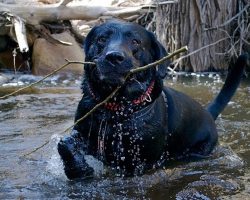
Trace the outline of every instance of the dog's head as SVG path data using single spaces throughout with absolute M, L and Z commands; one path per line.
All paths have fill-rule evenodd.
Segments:
M 99 87 L 111 88 L 124 83 L 124 79 L 128 72 L 132 69 L 140 67 L 153 62 L 167 55 L 167 53 L 162 45 L 157 40 L 153 34 L 137 24 L 119 21 L 111 21 L 95 27 L 94 27 L 86 37 L 84 48 L 86 56 L 86 61 L 96 62 L 96 66 L 86 66 L 85 69 L 86 76 L 91 80 L 95 80 Z M 165 77 L 166 71 L 166 66 L 169 62 L 165 62 L 158 66 L 136 74 L 129 80 L 127 89 L 131 92 L 140 88 L 147 87 L 150 81 L 155 78 L 161 78 Z

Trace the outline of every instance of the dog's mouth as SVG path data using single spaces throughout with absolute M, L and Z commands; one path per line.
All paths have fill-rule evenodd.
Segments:
M 121 63 L 109 62 L 101 56 L 102 57 L 96 58 L 93 59 L 93 60 L 96 64 L 94 71 L 95 71 L 95 75 L 99 82 L 102 84 L 113 86 L 120 86 L 124 84 L 126 80 L 125 79 L 129 72 L 133 67 L 132 61 L 130 59 L 126 59 Z
M 133 99 L 143 94 L 147 89 L 150 83 L 153 79 L 153 73 L 149 70 L 128 75 L 133 67 L 132 61 L 127 62 L 122 65 L 117 66 L 111 65 L 104 61 L 97 58 L 93 61 L 97 64 L 92 67 L 90 71 L 88 71 L 89 83 L 92 88 L 93 86 L 93 93 L 96 93 L 95 96 L 98 94 L 102 96 L 105 96 L 116 89 L 118 87 L 122 87 L 119 93 L 119 95 L 127 97 Z M 140 64 L 135 63 L 136 66 Z
M 130 71 L 117 72 L 119 71 L 113 70 L 104 70 L 101 68 L 97 66 L 96 67 L 93 72 L 96 79 L 98 79 L 98 83 L 99 82 L 102 84 L 112 86 L 120 86 L 124 85 L 126 81 L 126 77 L 129 72 Z
M 124 85 L 126 80 L 125 79 L 126 74 L 125 76 L 125 74 L 121 74 L 113 72 L 109 72 L 105 73 L 99 73 L 99 78 L 100 82 L 106 84 L 106 85 L 115 86 L 120 86 Z

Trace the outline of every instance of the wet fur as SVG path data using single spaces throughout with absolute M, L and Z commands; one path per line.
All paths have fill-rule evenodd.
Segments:
M 122 175 L 135 175 L 142 174 L 151 169 L 161 167 L 171 160 L 177 160 L 190 157 L 205 157 L 210 154 L 217 142 L 218 137 L 214 121 L 233 95 L 237 87 L 246 63 L 246 56 L 240 57 L 236 64 L 237 78 L 229 74 L 223 90 L 213 102 L 205 109 L 196 101 L 182 93 L 163 86 L 163 79 L 166 74 L 166 69 L 169 62 L 163 63 L 156 68 L 152 68 L 134 75 L 124 84 L 124 77 L 132 68 L 143 66 L 164 57 L 168 53 L 156 39 L 154 35 L 138 25 L 119 21 L 112 21 L 92 28 L 85 41 L 85 47 L 86 61 L 96 62 L 96 66 L 86 65 L 82 87 L 84 95 L 79 104 L 76 112 L 75 121 L 83 116 L 108 95 L 119 85 L 123 85 L 119 93 L 109 101 L 121 105 L 124 109 L 116 111 L 101 107 L 89 117 L 75 126 L 70 136 L 63 138 L 58 145 L 58 150 L 64 164 L 65 173 L 69 179 L 93 176 L 93 169 L 89 166 L 84 158 L 84 154 L 89 154 L 99 159 Z M 155 86 L 150 94 L 150 99 L 137 105 L 131 103 L 145 93 L 153 81 Z M 221 106 L 221 96 L 225 97 Z M 233 81 L 234 77 L 238 81 Z

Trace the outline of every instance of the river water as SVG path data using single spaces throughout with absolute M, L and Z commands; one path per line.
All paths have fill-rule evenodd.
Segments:
M 172 167 L 139 177 L 123 178 L 105 174 L 105 169 L 101 163 L 89 156 L 87 160 L 95 169 L 96 178 L 78 181 L 68 181 L 64 174 L 62 164 L 56 149 L 58 140 L 65 134 L 64 130 L 73 124 L 74 115 L 78 102 L 81 98 L 80 83 L 81 79 L 77 77 L 72 77 L 66 80 L 60 77 L 55 76 L 39 85 L 18 94 L 0 101 L 0 199 L 120 199 L 176 199 L 180 200 L 189 199 L 250 199 L 250 82 L 249 78 L 244 80 L 234 97 L 226 109 L 216 121 L 219 134 L 219 145 L 215 150 L 212 157 L 204 160 L 186 163 L 179 163 Z M 223 78 L 215 74 L 191 74 L 175 77 L 168 77 L 165 84 L 188 94 L 203 104 L 207 104 L 219 91 L 223 83 Z M 18 75 L 6 74 L 8 81 L 0 85 L 0 97 L 22 86 L 33 82 L 40 78 L 22 74 Z M 28 155 L 32 151 L 46 142 L 49 142 L 44 147 Z

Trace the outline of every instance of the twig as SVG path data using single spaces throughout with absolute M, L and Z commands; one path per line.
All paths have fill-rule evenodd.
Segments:
M 177 59 L 175 62 L 174 60 L 175 66 L 173 69 L 175 72 L 175 68 L 176 69 L 178 64 L 180 61 L 181 60 L 190 56 L 194 54 L 199 52 L 200 51 L 204 50 L 204 49 L 217 44 L 218 43 L 227 39 L 229 39 L 229 37 L 224 37 L 226 38 L 223 38 L 215 42 L 208 45 L 202 47 L 194 51 L 193 51 L 190 53 Z
M 49 144 L 49 140 L 46 140 L 43 144 L 33 150 L 32 151 L 22 155 L 22 157 L 24 157 L 28 156 L 33 153 L 37 151 L 42 148 L 48 144 Z
M 140 67 L 130 71 L 125 77 L 124 79 L 125 79 L 124 83 L 125 83 L 127 79 L 131 74 L 146 70 L 147 69 L 151 67 L 159 64 L 167 60 L 180 53 L 188 50 L 186 45 L 185 47 L 183 47 L 157 61 L 149 64 L 142 67 Z M 96 105 L 88 112 L 81 118 L 79 119 L 72 125 L 63 131 L 62 133 L 64 133 L 68 131 L 76 125 L 85 119 L 97 109 L 104 104 L 117 93 L 122 86 L 123 85 L 120 85 L 107 97 L 101 102 Z M 49 142 L 47 141 L 32 151 L 28 153 L 24 154 L 24 156 L 27 156 L 33 153 L 47 145 Z M 68 61 L 68 63 L 73 63 L 73 61 Z M 79 63 L 78 61 L 77 63 Z M 80 63 L 82 63 L 81 61 Z M 91 62 L 90 64 L 92 64 Z
M 97 109 L 104 104 L 115 95 L 122 86 L 118 86 L 112 93 L 101 102 L 96 105 L 88 112 L 81 118 L 77 120 L 74 124 L 63 131 L 63 133 L 68 131 L 80 122 L 84 120 L 85 119 Z M 128 77 L 127 75 L 126 79 Z
M 149 64 L 142 67 L 141 67 L 134 69 L 131 70 L 130 73 L 134 73 L 138 72 L 143 71 L 151 67 L 159 64 L 175 56 L 176 55 L 182 53 L 180 52 L 184 52 L 188 50 L 187 46 L 185 46 L 168 55 L 159 60 Z
M 188 50 L 187 46 L 185 46 L 168 55 L 162 58 L 161 59 L 149 64 L 142 67 L 139 67 L 135 69 L 130 70 L 130 72 L 126 75 L 124 83 L 124 85 L 128 77 L 132 74 L 146 70 L 163 62 L 171 58 L 180 53 Z M 64 131 L 63 132 L 63 133 L 68 131 L 73 127 L 83 120 L 91 114 L 97 109 L 104 104 L 111 98 L 115 95 L 122 86 L 123 85 L 119 86 L 107 97 L 101 102 L 99 103 L 95 106 L 81 118 L 79 119 L 71 126 Z
M 18 93 L 35 85 L 40 83 L 49 77 L 53 75 L 62 69 L 71 64 L 90 64 L 95 65 L 95 63 L 91 62 L 86 62 L 74 61 L 70 61 L 66 59 L 67 63 L 60 67 L 55 70 L 41 79 L 24 87 L 21 88 L 11 93 L 0 97 L 0 101 L 2 99 L 4 99 L 8 97 Z

